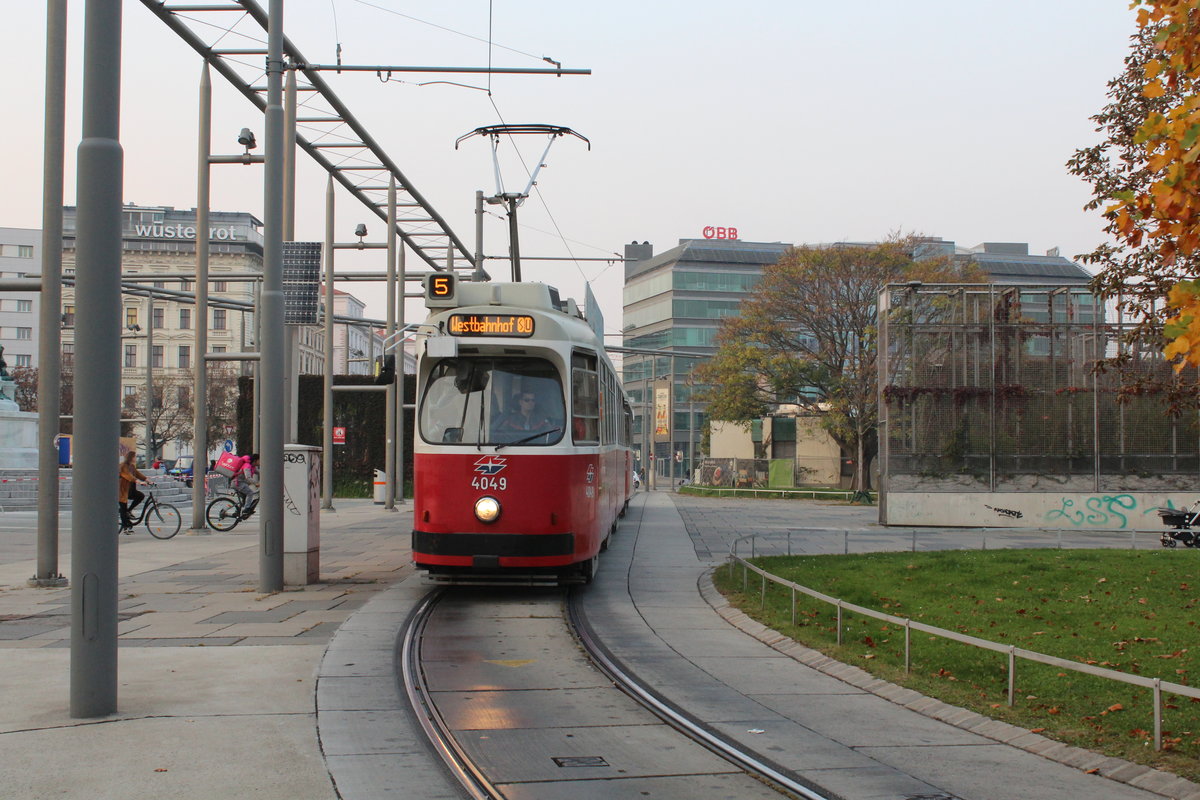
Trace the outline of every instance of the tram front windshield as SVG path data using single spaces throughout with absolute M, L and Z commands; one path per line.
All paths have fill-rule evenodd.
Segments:
M 538 446 L 554 444 L 562 439 L 565 419 L 562 384 L 557 369 L 546 359 L 523 357 L 443 359 L 432 368 L 420 406 L 419 425 L 422 438 L 429 443 L 475 445 L 497 445 L 516 444 Z

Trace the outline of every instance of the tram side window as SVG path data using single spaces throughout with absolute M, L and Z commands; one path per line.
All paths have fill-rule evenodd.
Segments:
M 596 370 L 597 362 L 596 356 L 575 352 L 572 356 L 572 433 L 574 442 L 592 444 L 599 443 L 600 403 L 598 374 Z

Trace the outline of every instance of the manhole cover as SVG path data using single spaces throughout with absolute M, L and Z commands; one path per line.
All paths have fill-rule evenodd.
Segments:
M 942 793 L 934 793 L 930 794 L 917 794 L 905 796 L 902 800 L 960 800 L 962 799 L 953 795 Z
M 605 767 L 609 765 L 603 757 L 595 756 L 587 756 L 585 757 L 551 757 L 559 768 L 577 767 Z

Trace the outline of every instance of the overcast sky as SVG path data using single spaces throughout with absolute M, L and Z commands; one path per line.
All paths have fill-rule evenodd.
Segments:
M 488 144 L 475 138 L 454 149 L 455 138 L 483 124 L 533 122 L 569 126 L 591 140 L 591 150 L 575 138 L 558 140 L 520 217 L 523 255 L 594 257 L 620 252 L 627 241 L 650 241 L 658 253 L 713 226 L 737 227 L 742 240 L 801 243 L 877 239 L 897 230 L 939 236 L 969 247 L 985 241 L 1025 241 L 1036 254 L 1056 246 L 1069 258 L 1103 241 L 1099 216 L 1082 211 L 1089 189 L 1063 168 L 1072 151 L 1097 141 L 1089 117 L 1104 105 L 1105 83 L 1119 72 L 1135 22 L 1126 0 L 868 0 L 856 3 L 762 0 L 738 4 L 702 0 L 571 2 L 544 0 L 286 0 L 286 34 L 312 62 L 332 63 L 339 43 L 346 64 L 486 66 L 491 8 L 492 64 L 517 67 L 547 66 L 541 56 L 594 72 L 587 77 L 495 76 L 486 91 L 439 84 L 416 86 L 433 75 L 382 83 L 371 73 L 326 74 L 335 91 L 468 246 L 474 246 L 474 191 L 496 192 Z M 122 126 L 126 203 L 192 208 L 195 204 L 195 109 L 201 62 L 195 52 L 136 0 L 124 3 Z M 45 3 L 5 2 L 7 42 L 1 53 L 7 111 L 0 227 L 40 228 Z M 585 279 L 601 299 L 609 332 L 620 330 L 620 264 L 528 262 L 523 277 L 558 285 L 565 295 L 581 297 Z M 70 0 L 66 203 L 73 204 L 79 127 L 84 1 Z M 239 128 L 264 129 L 256 109 L 214 74 L 214 150 L 232 153 Z M 213 209 L 263 214 L 260 168 L 222 167 L 213 172 Z M 324 234 L 325 175 L 300 153 L 297 239 L 320 240 Z M 348 241 L 356 223 L 371 221 L 345 194 L 338 199 L 337 239 Z M 507 223 L 493 214 L 485 227 L 485 251 L 492 256 L 507 252 Z M 366 301 L 368 315 L 383 317 L 382 293 L 363 283 L 343 286 Z M 521 190 L 528 178 L 506 150 L 505 191 Z M 526 162 L 535 164 L 545 140 L 518 140 Z M 369 254 L 352 268 L 382 267 L 382 256 Z M 505 276 L 507 267 L 491 261 L 492 275 Z

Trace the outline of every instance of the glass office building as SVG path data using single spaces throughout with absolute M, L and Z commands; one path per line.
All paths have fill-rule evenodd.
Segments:
M 702 388 L 693 383 L 691 373 L 698 360 L 694 356 L 711 356 L 715 351 L 715 338 L 721 318 L 738 314 L 739 301 L 756 286 L 764 267 L 775 263 L 791 244 L 702 239 L 682 239 L 678 246 L 655 256 L 651 244 L 635 242 L 625 246 L 625 270 L 623 344 L 626 348 L 660 351 L 658 355 L 626 353 L 623 359 L 624 383 L 634 409 L 634 439 L 643 469 L 648 465 L 648 454 L 654 454 L 655 468 L 660 476 L 690 476 L 700 437 L 706 407 L 692 396 Z

